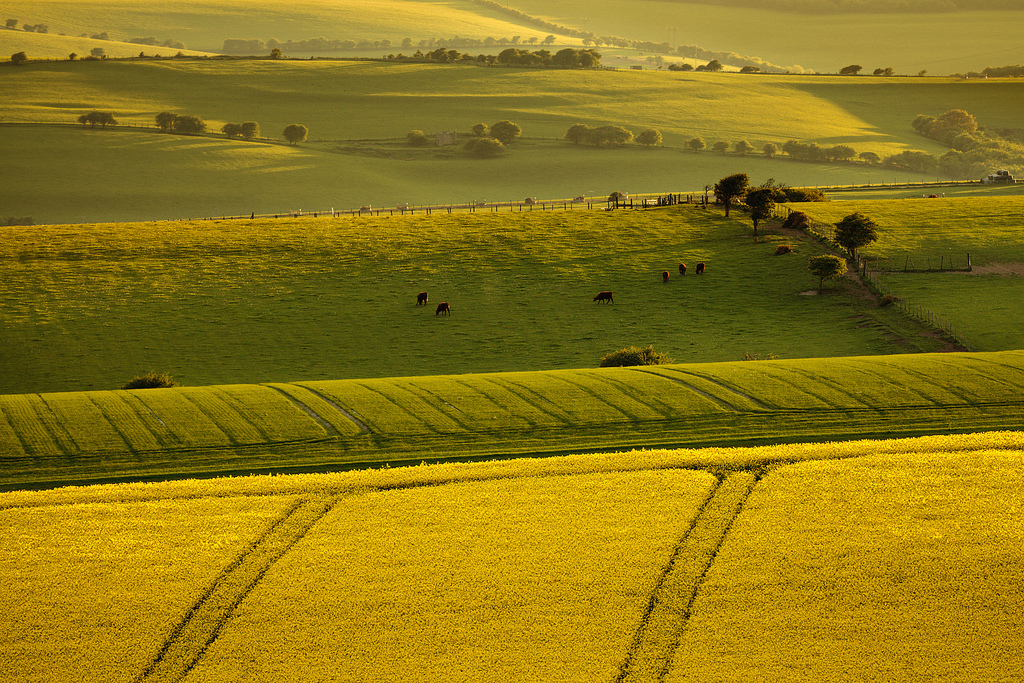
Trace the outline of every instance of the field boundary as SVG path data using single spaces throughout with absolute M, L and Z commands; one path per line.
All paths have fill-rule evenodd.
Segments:
M 239 557 L 225 568 L 174 629 L 152 663 L 134 679 L 135 683 L 177 681 L 185 677 L 207 650 L 233 612 L 260 580 L 269 568 L 305 535 L 333 507 L 334 499 L 315 497 L 299 501 Z
M 760 473 L 745 471 L 730 474 L 719 480 L 675 549 L 651 596 L 643 618 L 634 635 L 633 643 L 622 664 L 614 683 L 631 683 L 638 681 L 663 680 L 671 665 L 680 637 L 688 622 L 696 596 L 725 537 L 760 477 Z

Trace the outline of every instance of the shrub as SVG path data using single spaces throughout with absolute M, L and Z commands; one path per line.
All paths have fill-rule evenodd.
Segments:
M 419 130 L 412 130 L 406 135 L 407 143 L 411 146 L 417 147 L 426 146 L 429 142 L 429 140 L 423 132 Z
M 122 386 L 123 390 L 134 389 L 161 388 L 167 388 L 179 386 L 168 373 L 159 373 L 151 372 L 142 376 L 137 376 Z
M 768 360 L 774 360 L 779 359 L 777 355 L 770 353 L 766 356 L 762 358 L 761 354 L 757 353 L 752 354 L 748 352 L 744 352 L 743 356 L 743 360 L 747 361 Z
M 879 304 L 880 307 L 885 307 L 893 305 L 897 301 L 899 300 L 898 297 L 892 294 L 886 294 L 880 299 Z
M 782 225 L 783 228 L 802 229 L 808 225 L 808 218 L 806 214 L 800 211 L 792 211 Z
M 675 362 L 665 354 L 655 351 L 652 346 L 642 348 L 631 346 L 605 355 L 600 361 L 599 367 L 617 367 L 669 364 Z
M 819 190 L 812 188 L 797 188 L 787 187 L 782 189 L 787 201 L 792 202 L 821 202 L 828 201 L 826 196 Z
M 776 256 L 786 254 L 792 253 L 793 251 L 791 245 L 779 245 L 776 250 L 775 253 Z

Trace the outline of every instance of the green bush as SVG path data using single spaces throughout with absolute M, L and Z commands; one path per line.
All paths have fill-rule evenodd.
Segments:
M 793 252 L 791 245 L 779 245 L 776 250 L 775 253 L 776 256 L 781 255 L 788 254 Z
M 675 362 L 665 354 L 655 351 L 652 346 L 642 348 L 631 346 L 605 355 L 599 363 L 599 367 L 618 367 L 669 364 Z
M 137 376 L 122 386 L 123 390 L 134 389 L 159 388 L 167 388 L 179 386 L 168 373 L 159 373 L 151 372 L 142 376 Z
M 423 132 L 419 130 L 412 130 L 407 135 L 407 142 L 410 146 L 419 147 L 429 145 L 429 140 Z
M 880 299 L 879 304 L 880 307 L 885 307 L 893 305 L 897 301 L 899 300 L 898 297 L 892 294 L 886 294 Z

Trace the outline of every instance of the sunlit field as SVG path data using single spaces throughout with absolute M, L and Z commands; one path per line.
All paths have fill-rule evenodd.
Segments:
M 375 672 L 395 680 L 454 681 L 733 680 L 770 669 L 778 681 L 834 676 L 838 669 L 858 678 L 886 671 L 889 678 L 935 676 L 948 680 L 993 679 L 1021 674 L 1018 660 L 1022 534 L 1015 496 L 1021 486 L 1021 433 L 1006 432 L 904 440 L 671 451 L 641 451 L 502 462 L 385 469 L 360 472 L 99 486 L 0 494 L 0 599 L 8 675 L 27 681 L 71 680 L 300 681 Z
M 780 146 L 790 139 L 832 145 L 840 143 L 884 156 L 912 149 L 941 155 L 945 148 L 916 134 L 909 125 L 916 115 L 966 107 L 986 127 L 1014 127 L 1024 92 L 1013 80 L 892 79 L 516 69 L 463 66 L 306 60 L 300 61 L 149 61 L 33 64 L 0 70 L 0 83 L 6 94 L 0 113 L 4 123 L 71 123 L 90 110 L 112 111 L 120 123 L 137 129 L 89 130 L 78 127 L 0 126 L 0 139 L 9 151 L 9 180 L 0 191 L 0 209 L 8 216 L 30 216 L 38 223 L 185 218 L 357 207 L 567 198 L 625 192 L 694 192 L 735 171 L 747 172 L 754 181 L 816 186 L 935 180 L 928 176 L 859 163 L 813 164 L 763 156 L 759 151 L 767 141 Z M 408 131 L 455 130 L 466 136 L 471 126 L 505 119 L 519 123 L 524 135 L 498 159 L 475 159 L 457 147 L 413 149 L 404 143 Z M 622 125 L 635 132 L 650 127 L 660 130 L 665 141 L 659 149 L 578 147 L 562 139 L 574 123 Z M 202 117 L 215 136 L 194 138 L 156 133 L 155 114 L 165 110 Z M 685 151 L 685 141 L 700 136 L 708 143 L 747 141 L 759 152 L 745 155 Z M 225 139 L 218 132 L 224 123 L 256 120 L 263 136 L 276 145 Z M 310 140 L 295 147 L 286 146 L 281 131 L 294 122 L 308 127 Z M 154 169 L 160 169 L 161 183 L 151 182 Z M 51 188 L 63 188 L 56 200 Z

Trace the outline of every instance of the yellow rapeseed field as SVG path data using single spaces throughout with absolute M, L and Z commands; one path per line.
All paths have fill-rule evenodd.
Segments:
M 192 672 L 188 681 L 308 681 L 336 670 L 343 680 L 413 681 L 612 680 L 661 573 L 715 480 L 708 473 L 671 470 L 566 477 L 522 478 L 374 493 L 345 498 L 285 557 L 269 571 Z
M 1024 526 L 1021 497 L 1024 486 L 1024 456 L 1019 448 L 1010 451 L 880 454 L 852 460 L 808 462 L 781 468 L 760 481 L 726 540 L 700 592 L 667 682 L 690 681 L 1009 681 L 1024 678 Z
M 267 496 L 45 506 L 2 510 L 0 518 L 0 679 L 25 683 L 130 681 L 152 660 L 176 625 L 222 570 L 295 503 L 290 496 Z

